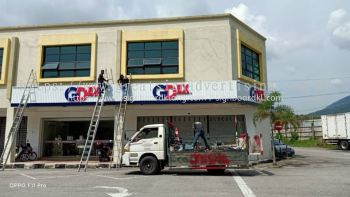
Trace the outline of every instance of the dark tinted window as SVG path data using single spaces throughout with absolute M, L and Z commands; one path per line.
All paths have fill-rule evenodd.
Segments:
M 131 42 L 127 43 L 127 73 L 139 75 L 140 74 L 171 74 L 178 73 L 178 64 L 179 66 L 178 57 L 178 41 L 157 41 L 153 42 Z
M 80 45 L 58 46 L 50 46 L 44 47 L 44 54 L 41 74 L 43 78 L 69 77 L 83 77 L 90 76 L 91 52 L 91 44 L 87 45 Z
M 260 81 L 260 71 L 259 58 L 259 54 L 245 46 L 246 45 L 241 45 L 241 60 L 242 74 L 245 76 L 255 80 Z

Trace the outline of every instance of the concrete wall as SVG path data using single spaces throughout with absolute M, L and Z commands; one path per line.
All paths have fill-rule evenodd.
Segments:
M 96 33 L 97 37 L 97 64 L 96 68 L 97 72 L 102 69 L 112 70 L 114 80 L 120 75 L 121 56 L 121 40 L 123 32 L 134 31 L 156 30 L 179 29 L 183 30 L 184 42 L 184 78 L 180 79 L 174 79 L 174 81 L 220 80 L 237 79 L 237 41 L 236 30 L 239 29 L 241 33 L 245 35 L 254 42 L 264 46 L 265 39 L 246 26 L 229 17 L 221 17 L 221 18 L 190 20 L 165 21 L 138 23 L 129 23 L 101 25 L 94 24 L 82 26 L 78 25 L 34 28 L 29 28 L 14 30 L 0 30 L 0 38 L 18 38 L 18 63 L 13 72 L 15 72 L 13 85 L 24 85 L 29 75 L 31 69 L 37 70 L 37 66 L 40 58 L 38 51 L 40 36 L 47 35 L 66 35 L 90 33 Z M 266 63 L 264 59 L 264 67 Z M 262 54 L 263 58 L 266 55 Z
M 38 52 L 38 40 L 41 35 L 62 35 L 90 33 L 96 33 L 97 37 L 97 71 L 103 69 L 112 70 L 114 75 L 115 80 L 120 73 L 120 59 L 117 58 L 120 51 L 120 37 L 117 32 L 127 31 L 150 30 L 178 28 L 183 29 L 184 35 L 184 58 L 185 78 L 179 81 L 214 80 L 227 80 L 232 79 L 231 71 L 232 69 L 231 63 L 230 38 L 230 30 L 228 20 L 221 19 L 210 21 L 193 21 L 166 23 L 160 23 L 154 24 L 150 23 L 119 26 L 99 26 L 83 27 L 36 29 L 31 29 L 22 31 L 4 32 L 0 31 L 0 37 L 18 37 L 19 43 L 18 67 L 15 71 L 14 85 L 24 85 L 29 75 L 31 69 L 37 69 L 38 59 L 40 59 Z

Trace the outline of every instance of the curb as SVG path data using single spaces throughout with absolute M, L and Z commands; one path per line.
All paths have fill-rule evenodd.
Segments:
M 46 163 L 39 163 L 23 164 L 9 163 L 11 164 L 6 164 L 5 169 L 74 169 L 79 167 L 79 164 L 64 164 Z M 88 164 L 87 168 L 93 169 L 108 168 L 109 168 L 109 164 L 105 164 L 101 163 L 103 164 Z M 116 168 L 116 164 L 112 164 L 110 168 Z M 1 167 L 2 167 L 1 163 L 0 166 Z M 81 166 L 84 167 L 84 165 Z

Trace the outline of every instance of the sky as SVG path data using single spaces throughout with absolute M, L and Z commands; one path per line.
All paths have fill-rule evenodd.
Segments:
M 279 90 L 283 96 L 283 103 L 292 106 L 297 113 L 308 113 L 321 109 L 337 100 L 350 94 L 350 67 L 349 63 L 350 55 L 350 1 L 346 0 L 220 0 L 173 0 L 169 1 L 161 0 L 56 0 L 0 0 L 0 26 L 9 26 L 74 22 L 144 18 L 151 18 L 194 15 L 225 13 L 231 13 L 267 38 L 266 44 L 267 50 L 267 71 L 270 90 Z

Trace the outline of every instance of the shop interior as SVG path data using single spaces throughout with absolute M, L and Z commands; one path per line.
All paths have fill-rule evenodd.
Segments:
M 87 131 L 89 127 L 90 121 L 86 120 L 69 121 L 67 120 L 44 120 L 43 145 L 44 143 L 43 156 L 46 157 L 65 157 L 65 159 L 72 158 L 79 159 L 81 156 L 83 150 L 86 137 Z M 92 159 L 96 154 L 97 146 L 100 146 L 102 144 L 106 144 L 112 148 L 113 144 L 113 130 L 114 124 L 113 120 L 101 120 L 99 124 L 98 130 L 96 134 L 94 145 L 91 153 Z

